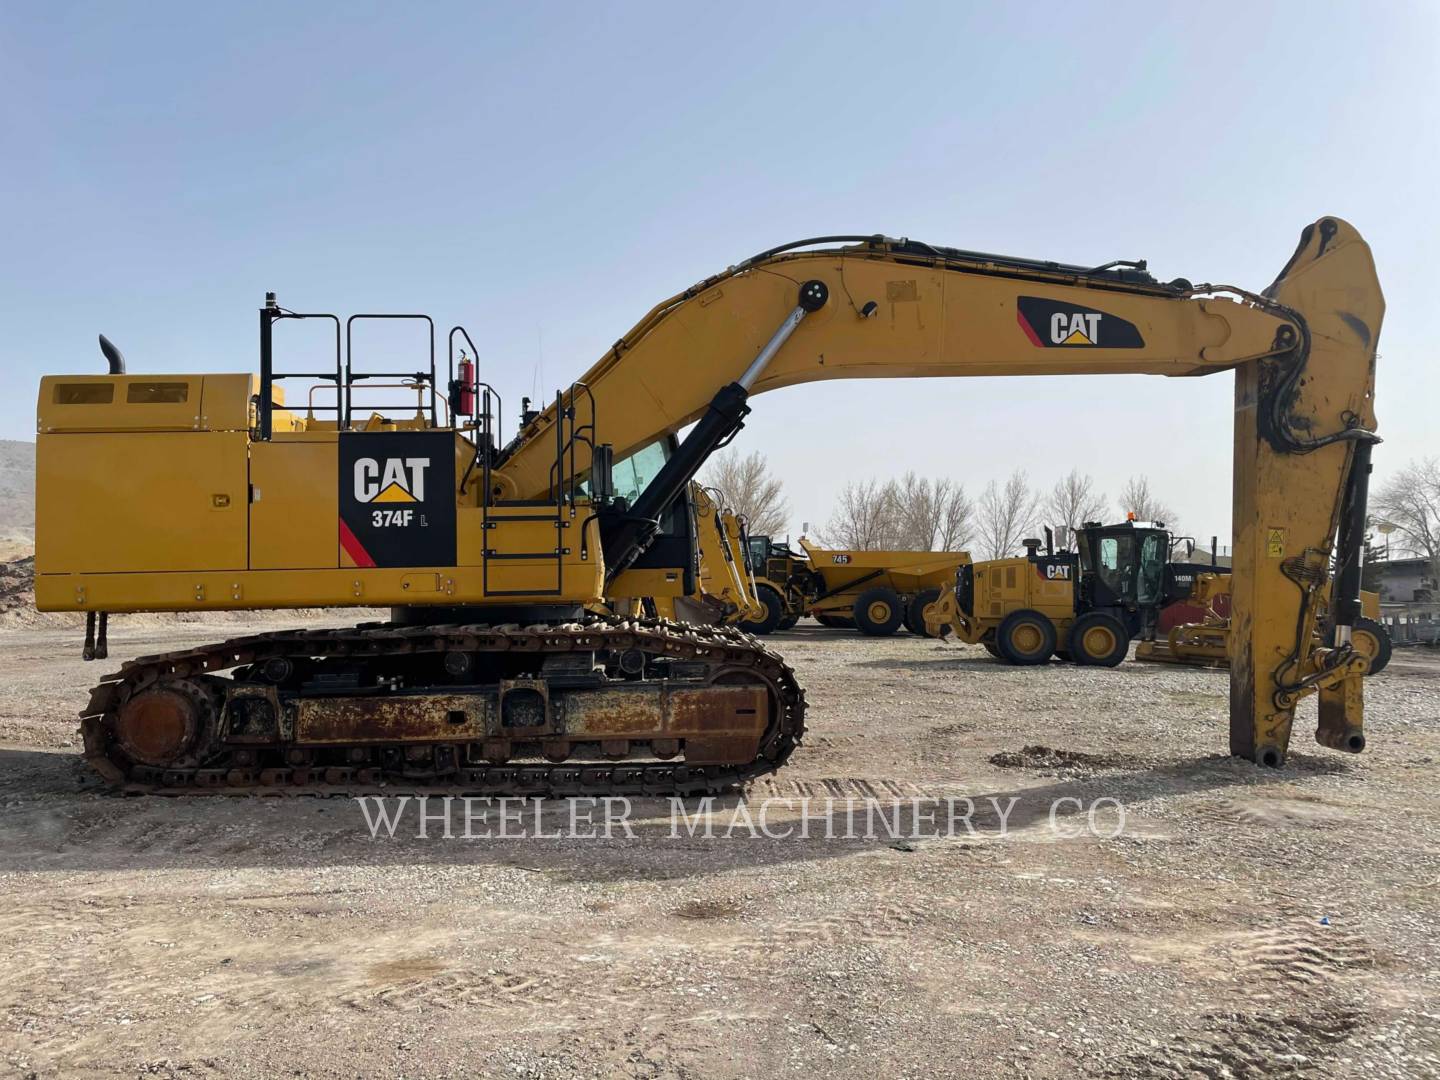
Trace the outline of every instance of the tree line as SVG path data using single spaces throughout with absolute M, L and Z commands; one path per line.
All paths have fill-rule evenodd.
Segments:
M 1023 539 L 1039 535 L 1045 525 L 1061 530 L 1092 520 L 1123 520 L 1128 512 L 1143 521 L 1163 521 L 1175 528 L 1175 515 L 1144 475 L 1131 477 L 1112 505 L 1090 475 L 1073 470 L 1047 487 L 1035 487 L 1023 470 L 1017 469 L 1003 482 L 993 480 L 975 496 L 953 478 L 925 478 L 911 471 L 898 478 L 848 482 L 817 540 L 829 547 L 855 550 L 970 551 L 979 559 L 1001 558 L 1020 553 Z M 771 474 L 765 456 L 757 452 L 742 457 L 733 453 L 716 455 L 704 479 L 723 493 L 726 502 L 748 518 L 753 535 L 777 535 L 785 529 L 790 511 L 781 480 Z
M 1023 470 L 1016 470 L 1004 482 L 992 481 L 974 497 L 960 483 L 948 478 L 924 478 L 911 471 L 896 479 L 854 481 L 847 484 L 818 538 L 831 547 L 861 550 L 970 550 L 979 558 L 1000 558 L 1019 553 L 1022 539 L 1037 535 L 1045 524 L 1055 527 L 1081 524 L 1087 520 L 1121 520 L 1132 511 L 1138 520 L 1163 521 L 1178 532 L 1176 516 L 1145 475 L 1131 476 L 1113 503 L 1098 489 L 1092 477 L 1073 469 L 1048 487 L 1035 487 Z M 1413 459 L 1370 493 L 1369 530 L 1394 555 L 1426 559 L 1432 579 L 1440 580 L 1440 458 Z M 703 480 L 723 493 L 727 503 L 746 516 L 755 535 L 783 535 L 791 510 L 781 480 L 772 474 L 763 453 L 742 456 L 732 452 L 716 455 Z

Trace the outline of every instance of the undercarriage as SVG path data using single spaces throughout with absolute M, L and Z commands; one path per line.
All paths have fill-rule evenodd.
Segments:
M 133 793 L 394 793 L 439 789 L 455 795 L 685 795 L 718 792 L 779 768 L 804 735 L 804 694 L 780 656 L 734 628 L 689 626 L 662 621 L 590 617 L 564 625 L 382 625 L 270 633 L 133 660 L 95 689 L 81 719 L 86 759 L 109 782 Z

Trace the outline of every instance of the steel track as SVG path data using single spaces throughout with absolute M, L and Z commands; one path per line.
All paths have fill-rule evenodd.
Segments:
M 408 793 L 489 796 L 653 796 L 705 794 L 731 788 L 777 769 L 786 762 L 804 734 L 805 698 L 792 670 L 776 652 L 735 628 L 592 616 L 581 622 L 556 625 L 502 625 L 363 626 L 350 629 L 292 630 L 242 637 L 207 646 L 136 658 L 94 688 L 81 720 L 85 759 L 111 785 L 135 794 L 399 795 Z M 465 762 L 464 746 L 457 746 L 459 766 L 444 776 L 418 776 L 373 762 L 300 768 L 284 766 L 281 747 L 262 750 L 271 760 L 234 765 L 235 747 L 225 745 L 190 768 L 154 768 L 129 761 L 110 735 L 119 709 L 133 694 L 164 683 L 208 677 L 229 669 L 287 657 L 381 660 L 418 654 L 452 652 L 543 654 L 598 650 L 638 649 L 650 656 L 708 664 L 713 670 L 747 668 L 769 686 L 778 706 L 753 761 L 701 766 L 656 761 L 502 765 Z M 372 755 L 374 745 L 326 747 L 327 755 L 343 757 L 352 749 Z

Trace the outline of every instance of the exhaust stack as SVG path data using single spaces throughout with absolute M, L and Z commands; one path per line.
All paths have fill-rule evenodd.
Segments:
M 115 345 L 104 335 L 100 334 L 98 338 L 101 351 L 108 363 L 110 375 L 122 375 L 126 373 L 126 367 L 123 355 Z

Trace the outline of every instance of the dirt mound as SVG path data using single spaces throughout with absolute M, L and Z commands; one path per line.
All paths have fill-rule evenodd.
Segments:
M 34 557 L 31 556 L 0 564 L 0 615 L 5 615 L 17 610 L 34 610 Z
M 1026 745 L 1019 751 L 1004 751 L 994 754 L 988 759 L 990 764 L 1003 768 L 1024 768 L 1074 772 L 1125 767 L 1135 763 L 1135 759 L 1123 754 L 1089 754 L 1039 745 Z

